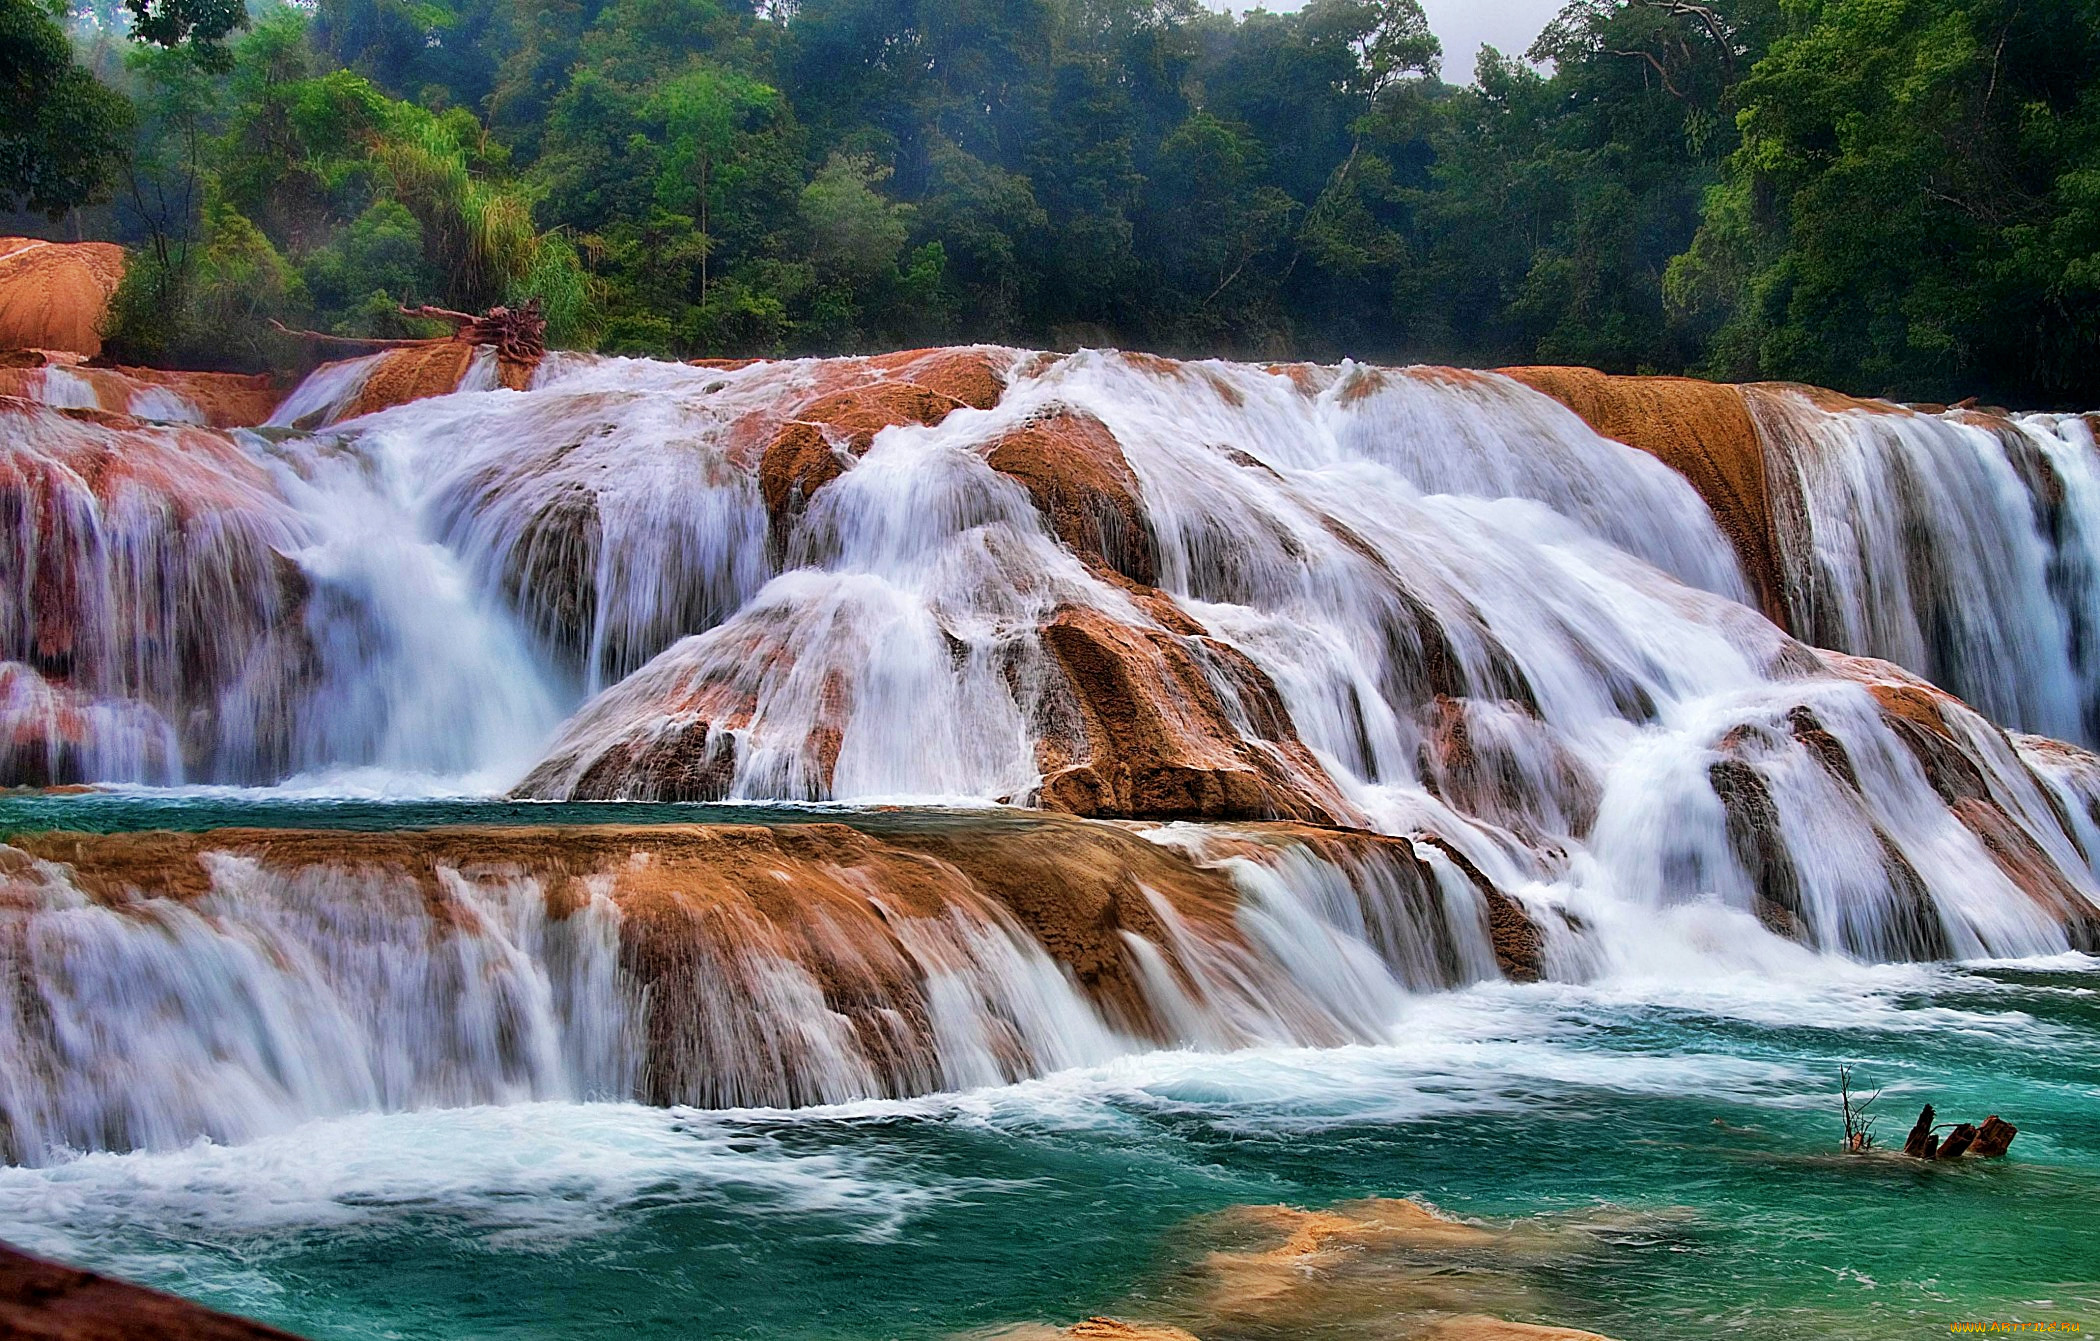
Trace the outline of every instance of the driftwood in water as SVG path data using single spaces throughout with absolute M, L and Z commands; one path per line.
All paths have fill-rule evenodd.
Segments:
M 2018 1129 L 1995 1115 L 1988 1116 L 1980 1128 L 1967 1123 L 1956 1124 L 1943 1140 L 1934 1133 L 1935 1109 L 1927 1104 L 1905 1140 L 1903 1152 L 1906 1156 L 1926 1160 L 1954 1160 L 1970 1154 L 1994 1159 L 2005 1155 Z
M 1994 1114 L 1984 1120 L 1972 1151 L 1979 1156 L 1992 1158 L 2004 1156 L 2018 1129 L 2014 1125 L 2003 1121 Z
M 1941 1144 L 1936 1157 L 1943 1160 L 1959 1159 L 1975 1141 L 1977 1130 L 1972 1124 L 1962 1123 L 1952 1129 Z
M 545 318 L 537 296 L 516 309 L 497 305 L 479 316 L 426 305 L 398 310 L 407 317 L 451 323 L 455 328 L 451 336 L 424 338 L 383 338 L 340 336 L 329 333 L 288 328 L 274 319 L 268 325 L 281 333 L 312 342 L 375 349 L 414 347 L 456 342 L 495 349 L 500 383 L 506 387 L 522 391 L 545 354 Z

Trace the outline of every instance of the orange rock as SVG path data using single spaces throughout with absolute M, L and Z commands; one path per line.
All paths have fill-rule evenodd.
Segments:
M 212 1311 L 176 1297 L 30 1256 L 0 1244 L 0 1334 L 18 1341 L 205 1341 L 299 1341 L 288 1332 Z
M 983 448 L 987 464 L 1021 483 L 1060 541 L 1074 553 L 1121 573 L 1135 582 L 1149 586 L 1157 580 L 1157 545 L 1141 501 L 1138 483 L 1112 433 L 1096 417 L 1080 412 L 1060 409 L 1007 432 Z
M 423 345 L 405 346 L 386 351 L 367 378 L 354 405 L 345 417 L 364 415 L 425 398 L 456 392 L 472 360 L 475 347 L 463 341 L 442 340 Z
M 1008 384 L 1008 375 L 1002 366 L 1013 358 L 1008 352 L 987 347 L 965 347 L 903 351 L 869 358 L 868 365 L 979 410 L 988 410 L 999 404 Z
M 2009 880 L 2066 930 L 2074 949 L 2100 950 L 2100 913 L 2073 887 L 2036 839 L 1992 792 L 1989 767 L 1975 756 L 1974 748 L 1949 718 L 1955 717 L 1973 730 L 2005 734 L 1953 696 L 1894 665 L 1873 659 L 1823 652 L 1820 657 L 1834 672 L 1861 682 L 1882 709 L 1882 718 L 1911 752 L 1929 782 L 1956 819 L 1973 832 Z M 2053 816 L 2074 848 L 2079 840 L 2060 810 Z M 2048 752 L 2062 758 L 2076 749 L 2053 741 Z M 2010 738 L 2005 738 L 2006 754 L 2017 759 L 2020 753 Z M 2036 790 L 2047 799 L 2053 793 L 2036 777 Z M 1949 952 L 1942 946 L 1935 958 Z
M 1784 577 L 1779 560 L 1779 537 L 1762 443 L 1741 387 L 1687 378 L 1614 376 L 1577 367 L 1512 367 L 1499 371 L 1565 404 L 1597 432 L 1655 456 L 1683 475 L 1706 501 L 1749 574 L 1763 612 L 1784 628 L 1787 624 Z
M 1272 681 L 1242 654 L 1219 641 L 1119 622 L 1089 607 L 1065 606 L 1041 630 L 1042 641 L 1062 673 L 1069 696 L 1051 710 L 1063 717 L 1042 734 L 1040 805 L 1081 815 L 1201 818 L 1284 818 L 1330 823 L 1353 812 L 1297 737 Z M 1215 680 L 1230 682 L 1238 691 L 1238 709 L 1255 734 L 1244 738 L 1221 697 Z
M 865 455 L 881 429 L 904 424 L 936 425 L 963 402 L 909 381 L 880 381 L 823 395 L 806 404 L 780 425 L 759 464 L 760 488 L 776 530 L 776 540 L 817 491 L 845 472 L 847 460 Z
M 165 370 L 121 366 L 114 371 L 133 382 L 164 387 L 189 400 L 201 411 L 208 425 L 216 428 L 249 427 L 265 423 L 287 394 L 287 388 L 278 385 L 272 376 Z
M 123 247 L 108 243 L 56 243 L 24 238 L 0 238 L 0 349 L 43 349 L 69 351 L 90 357 L 101 353 L 101 330 L 109 301 L 120 283 L 126 266 Z
M 1062 1335 L 1076 1341 L 1200 1341 L 1194 1335 L 1180 1328 L 1159 1324 L 1144 1323 L 1134 1324 L 1111 1318 L 1096 1316 L 1084 1320 L 1064 1330 Z
M 1155 893 L 1211 939 L 1238 945 L 1236 888 L 1227 875 L 1117 826 L 1037 816 L 991 817 L 959 826 L 904 826 L 880 836 L 835 823 L 467 827 L 369 833 L 227 829 L 210 833 L 26 834 L 8 840 L 20 852 L 69 866 L 71 885 L 97 900 L 116 904 L 143 895 L 188 900 L 213 889 L 206 854 L 236 854 L 284 876 L 334 869 L 371 881 L 409 881 L 441 926 L 471 923 L 473 908 L 457 900 L 442 872 L 536 880 L 556 916 L 602 891 L 621 912 L 622 962 L 651 1002 L 644 1096 L 654 1103 L 807 1103 L 823 1097 L 807 1086 L 820 1057 L 787 1057 L 773 1075 L 753 1074 L 750 1061 L 770 1048 L 721 1036 L 740 1015 L 708 1004 L 725 992 L 763 1001 L 768 959 L 798 965 L 823 987 L 827 1005 L 850 1024 L 887 1094 L 902 1096 L 941 1087 L 926 975 L 941 968 L 938 948 L 904 924 L 907 919 L 953 919 L 987 928 L 1004 918 L 1032 936 L 1125 1031 L 1161 1042 L 1172 1041 L 1146 1004 L 1127 958 L 1128 933 L 1152 939 L 1171 966 L 1175 953 L 1149 902 Z M 1037 1069 L 1016 1040 L 1006 1063 L 1011 1080 Z
M 1424 1341 L 1610 1341 L 1599 1334 L 1572 1328 L 1522 1323 L 1482 1314 L 1465 1314 L 1438 1320 L 1422 1336 Z

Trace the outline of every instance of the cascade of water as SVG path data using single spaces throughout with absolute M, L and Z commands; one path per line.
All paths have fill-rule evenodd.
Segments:
M 457 775 L 495 768 L 485 787 L 514 776 L 559 717 L 557 698 L 500 604 L 479 594 L 450 551 L 420 534 L 413 488 L 384 456 L 345 452 L 334 442 L 119 424 L 28 407 L 6 412 L 0 463 L 0 539 L 9 579 L 0 583 L 1 764 L 7 781 L 275 781 L 302 769 L 374 766 L 396 772 Z
M 1792 626 L 1815 645 L 1895 661 L 1959 695 L 2008 727 L 2089 743 L 2100 738 L 2100 540 L 2094 533 L 2095 469 L 2091 430 L 2080 418 L 2031 417 L 2013 422 L 1957 412 L 1929 416 L 1872 405 L 1830 411 L 1795 387 L 1752 387 L 1748 402 L 1767 449 L 1767 472 L 1780 483 L 1777 521 Z
M 1812 652 L 1746 607 L 1743 570 L 1697 493 L 1655 459 L 1594 434 L 1548 398 L 1492 374 L 1174 364 L 1097 350 L 1056 359 L 980 350 L 977 366 L 1004 394 L 967 399 L 909 381 L 896 362 L 806 359 L 729 370 L 615 359 L 550 359 L 528 393 L 475 389 L 407 403 L 312 436 L 159 429 L 119 432 L 53 415 L 10 430 L 10 497 L 44 499 L 12 515 L 21 579 L 2 590 L 15 722 L 89 721 L 110 746 L 74 747 L 69 767 L 97 777 L 170 775 L 169 729 L 206 776 L 273 777 L 326 765 L 514 779 L 571 695 L 597 689 L 522 786 L 536 796 L 1034 801 L 1093 814 L 1227 818 L 1279 813 L 1437 839 L 1453 926 L 1477 870 L 1487 885 L 1600 930 L 1578 946 L 1542 915 L 1549 969 L 1664 966 L 1754 929 L 1859 958 L 2049 952 L 2091 935 L 2098 899 L 2073 765 L 2052 762 L 1895 669 Z M 1796 476 L 1798 553 L 1788 583 L 1832 641 L 1975 680 L 1986 711 L 2077 736 L 2100 618 L 2086 531 L 2100 488 L 2087 424 L 1825 411 L 1787 389 L 1752 388 L 1759 425 Z M 1377 973 L 1418 986 L 1410 939 L 1270 865 L 1249 879 L 1247 938 L 1297 986 L 1283 1024 L 1191 996 L 1207 1037 L 1356 1036 Z M 759 1090 L 803 1099 L 835 1093 L 869 1045 L 811 1017 L 809 1045 L 845 1060 L 801 1070 L 783 1061 Z M 319 372 L 278 417 L 313 423 L 358 402 L 369 362 Z M 982 1076 L 1001 1049 L 959 1025 L 913 1076 Z M 1479 943 L 1458 934 L 1435 960 L 1448 981 L 1481 971 Z M 1169 961 L 1247 977 L 1236 947 L 1201 946 Z M 809 1004 L 817 988 L 786 973 L 747 984 Z M 1190 993 L 1185 967 L 1168 967 L 1153 994 Z M 715 1043 L 692 1043 L 692 1074 L 714 1074 Z M 116 487 L 153 461 L 152 489 Z M 80 588 L 50 602 L 48 571 Z
M 327 1114 L 551 1098 L 634 1097 L 717 1106 L 832 1102 L 998 1084 L 1154 1046 L 1381 1041 L 1405 1011 L 1405 995 L 1496 974 L 1478 890 L 1450 891 L 1408 848 L 1326 852 L 1269 836 L 1236 839 L 1193 828 L 1159 833 L 1160 842 L 1195 853 L 1242 897 L 1236 924 L 1151 896 L 1167 916 L 1154 938 L 1129 936 L 1140 991 L 1122 1002 L 1096 997 L 980 884 L 951 884 L 943 907 L 923 908 L 907 882 L 929 868 L 846 841 L 809 853 L 767 846 L 758 867 L 742 865 L 749 834 L 728 833 L 691 865 L 672 840 L 629 839 L 644 859 L 595 864 L 577 835 L 426 855 L 391 839 L 333 838 L 317 859 L 286 864 L 281 850 L 171 849 L 155 834 L 96 841 L 160 888 L 113 890 L 91 851 L 78 869 L 0 846 L 0 1065 L 0 1147 L 13 1162 L 41 1162 L 68 1150 L 172 1147 L 200 1136 L 235 1141 Z M 803 895 L 770 908 L 757 900 L 789 875 Z M 881 912 L 831 900 L 829 889 L 850 890 Z M 744 893 L 718 902 L 704 892 L 725 879 Z

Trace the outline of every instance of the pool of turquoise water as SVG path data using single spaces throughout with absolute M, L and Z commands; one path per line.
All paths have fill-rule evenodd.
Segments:
M 934 1338 L 1031 1319 L 1065 1323 L 1095 1312 L 1196 1321 L 1189 1300 L 1211 1217 L 1243 1204 L 1322 1207 L 1366 1196 L 1408 1196 L 1491 1226 L 1538 1220 L 1596 1225 L 1577 1250 L 1511 1267 L 1521 1315 L 1639 1341 L 1922 1338 L 1967 1321 L 2100 1322 L 2100 961 L 2071 957 L 2036 964 L 1868 968 L 1831 960 L 1786 980 L 1736 976 L 1487 987 L 1414 999 L 1383 1047 L 1146 1055 L 994 1090 L 794 1112 L 655 1110 L 625 1104 L 552 1104 L 342 1117 L 235 1145 L 76 1158 L 44 1169 L 0 1168 L 0 1237 L 320 1338 L 764 1338 L 794 1341 Z M 1925 1101 L 1950 1120 L 2000 1113 L 2022 1128 L 2009 1159 L 1944 1166 L 1838 1155 L 1838 1067 L 1879 1099 L 1880 1136 L 1895 1143 Z M 110 828 L 287 823 L 259 801 L 166 801 L 160 810 L 83 797 L 0 801 L 0 828 L 89 827 L 99 804 Z M 345 827 L 529 819 L 663 819 L 637 809 L 439 804 L 413 820 L 395 803 L 296 804 L 300 822 Z M 1305 1317 L 1279 1329 L 1211 1320 L 1205 1339 L 1394 1336 L 1374 1323 Z M 1506 1313 L 1511 1280 L 1481 1281 Z

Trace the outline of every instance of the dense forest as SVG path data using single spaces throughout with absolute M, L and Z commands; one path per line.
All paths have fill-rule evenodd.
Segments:
M 1294 13 L 1219 14 L 1192 0 L 757 0 L 196 0 L 0 0 L 0 206 L 48 235 L 113 237 L 135 249 L 109 337 L 124 357 L 224 367 L 284 361 L 268 319 L 341 333 L 411 334 L 402 303 L 470 308 L 539 296 L 556 343 L 615 352 L 695 356 L 817 352 L 973 340 L 1275 357 L 1587 364 L 1610 370 L 1794 379 L 1921 400 L 1977 395 L 2028 406 L 2100 402 L 2100 0 L 1573 0 L 1528 53 L 1483 52 L 1470 85 L 1439 79 L 1439 46 L 1415 0 L 1312 0 Z

